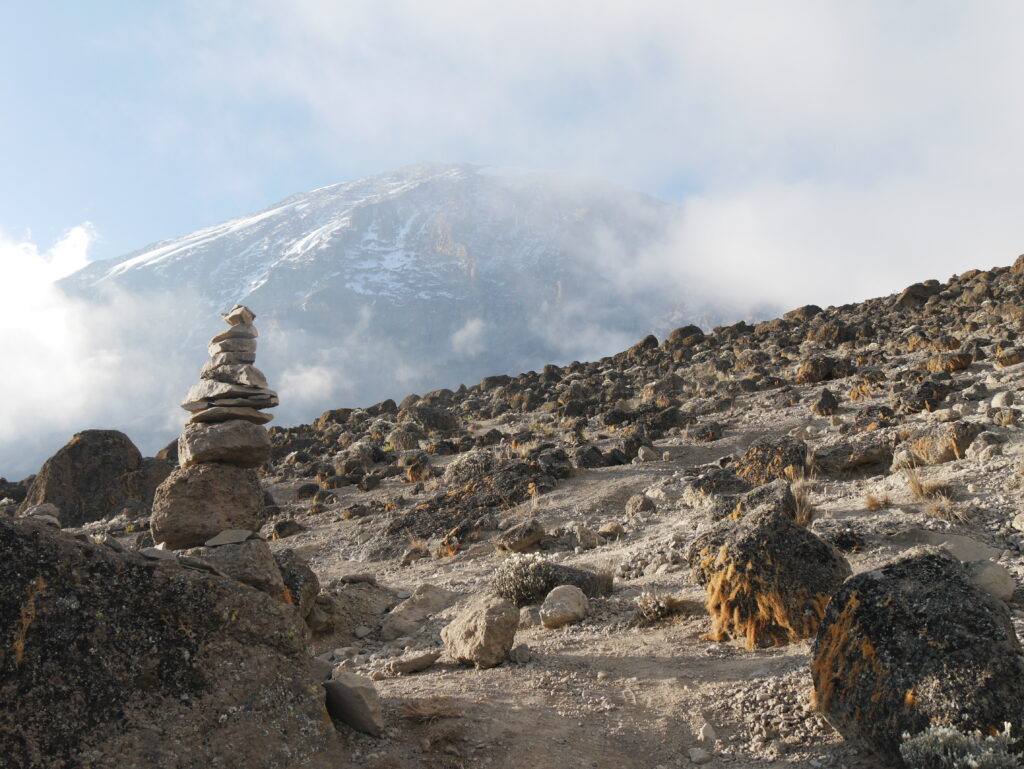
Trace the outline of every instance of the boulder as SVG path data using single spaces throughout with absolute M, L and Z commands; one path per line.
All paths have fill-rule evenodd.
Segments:
M 839 403 L 835 396 L 828 388 L 824 388 L 810 408 L 813 415 L 820 416 L 827 416 L 835 414 L 839 407 Z
M 380 736 L 384 728 L 384 719 L 378 695 L 371 679 L 348 672 L 338 671 L 333 674 L 332 679 L 323 683 L 326 694 L 326 706 L 331 718 L 372 736 Z
M 512 646 L 519 621 L 519 611 L 514 605 L 497 596 L 485 594 L 471 601 L 450 624 L 440 631 L 448 656 L 461 663 L 475 666 L 480 669 L 494 667 L 502 663 Z
M 697 582 L 706 588 L 708 609 L 713 623 L 710 638 L 720 641 L 731 636 L 744 639 L 747 648 L 784 644 L 814 636 L 831 595 L 850 573 L 850 567 L 838 550 L 808 530 L 796 524 L 788 513 L 772 504 L 745 514 L 737 520 L 727 518 L 713 525 L 695 539 L 687 552 L 687 559 Z
M 336 766 L 339 747 L 333 729 L 325 728 L 323 699 L 309 687 L 309 658 L 295 611 L 256 590 L 239 590 L 234 580 L 179 566 L 176 560 L 158 561 L 84 542 L 36 523 L 0 519 L 0 710 L 0 738 L 5 766 L 41 769 L 60 766 L 133 767 L 243 766 L 264 769 L 298 765 L 318 767 Z
M 920 434 L 909 442 L 908 449 L 913 455 L 917 464 L 933 465 L 964 458 L 968 448 L 983 429 L 982 425 L 961 421 L 956 421 L 932 428 Z
M 507 529 L 497 537 L 495 544 L 498 549 L 513 552 L 523 552 L 537 545 L 545 535 L 545 530 L 537 519 L 531 518 Z
M 297 607 L 300 615 L 304 618 L 309 614 L 315 600 L 320 591 L 320 584 L 316 575 L 305 560 L 291 549 L 283 549 L 273 553 L 273 557 L 280 572 L 291 603 Z
M 586 594 L 579 588 L 573 585 L 559 585 L 549 592 L 540 609 L 540 620 L 547 629 L 554 629 L 580 621 L 587 616 L 589 604 Z
M 87 430 L 77 434 L 63 447 L 45 462 L 30 486 L 19 508 L 23 510 L 39 504 L 52 503 L 60 509 L 62 526 L 76 526 L 105 517 L 114 512 L 126 500 L 136 500 L 147 506 L 151 503 L 156 486 L 139 451 L 125 434 L 110 430 Z
M 165 542 L 170 549 L 177 549 L 198 546 L 226 529 L 241 529 L 256 530 L 260 528 L 264 502 L 264 495 L 255 471 L 221 464 L 203 464 L 192 467 L 175 470 L 158 488 L 154 497 L 151 521 L 152 536 L 155 542 Z
M 180 466 L 185 468 L 208 462 L 219 462 L 245 468 L 257 468 L 269 459 L 271 446 L 269 436 L 264 428 L 247 420 L 236 419 L 222 422 L 187 424 L 179 437 L 178 456 Z
M 388 641 L 415 633 L 430 616 L 452 604 L 457 597 L 456 593 L 428 584 L 422 584 L 407 598 L 396 606 L 385 618 L 381 624 L 380 635 L 383 640 Z
M 820 446 L 814 451 L 812 464 L 817 472 L 831 477 L 843 477 L 860 472 L 864 473 L 871 472 L 881 473 L 887 471 L 892 461 L 894 450 L 894 439 L 890 435 L 877 431 L 872 431 L 826 446 Z
M 777 479 L 786 479 L 796 475 L 802 475 L 805 469 L 807 453 L 805 442 L 790 436 L 763 437 L 752 443 L 745 454 L 737 461 L 735 471 L 737 475 L 755 486 Z
M 222 545 L 214 547 L 202 547 L 189 550 L 187 554 L 199 557 L 216 567 L 220 572 L 286 603 L 292 603 L 289 595 L 285 593 L 285 584 L 276 562 L 266 542 L 259 538 L 252 538 L 242 542 Z
M 898 750 L 904 734 L 916 734 L 934 725 L 993 734 L 1009 722 L 1012 734 L 1020 734 L 1024 719 L 1024 657 L 1005 605 L 973 584 L 967 571 L 953 555 L 941 549 L 927 546 L 911 549 L 882 568 L 850 578 L 833 596 L 813 645 L 811 665 L 815 706 L 848 741 L 894 766 L 902 766 Z

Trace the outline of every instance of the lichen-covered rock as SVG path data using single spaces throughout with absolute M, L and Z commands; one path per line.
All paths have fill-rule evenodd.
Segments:
M 806 462 L 807 450 L 803 441 L 790 436 L 779 436 L 758 439 L 752 443 L 745 454 L 738 460 L 735 470 L 736 474 L 755 486 L 777 479 L 785 479 L 804 472 Z
M 935 724 L 992 735 L 1009 722 L 1013 734 L 1020 734 L 1024 718 L 1024 657 L 1005 605 L 975 586 L 958 560 L 943 549 L 918 546 L 883 567 L 849 579 L 833 596 L 813 645 L 811 665 L 816 707 L 845 738 L 895 766 L 902 766 L 899 749 L 903 733 L 916 734 Z
M 972 362 L 973 358 L 970 353 L 959 352 L 955 353 L 948 352 L 936 355 L 929 359 L 926 364 L 926 369 L 930 372 L 934 373 L 945 372 L 952 373 L 965 370 L 969 368 Z
M 609 594 L 612 587 L 612 575 L 600 574 L 562 564 L 556 564 L 537 556 L 525 555 L 514 555 L 502 563 L 495 572 L 491 582 L 492 592 L 518 606 L 541 602 L 553 588 L 559 585 L 575 585 L 591 598 Z
M 320 590 L 320 584 L 316 575 L 305 560 L 291 549 L 283 549 L 273 553 L 273 557 L 279 569 L 290 600 L 298 609 L 300 615 L 304 618 L 308 615 Z
M 450 624 L 441 630 L 441 636 L 450 657 L 463 664 L 474 665 L 480 669 L 494 667 L 502 663 L 512 646 L 519 623 L 519 611 L 511 603 L 495 595 L 485 594 L 471 601 Z
M 308 658 L 295 611 L 258 591 L 240 588 L 234 580 L 178 566 L 174 559 L 157 561 L 87 543 L 33 522 L 0 519 L 0 710 L 0 742 L 4 766 L 43 769 L 58 767 L 152 767 L 241 766 L 268 769 L 290 766 L 333 767 L 328 754 L 338 751 L 336 736 L 325 722 L 322 698 L 309 686 Z
M 689 480 L 681 495 L 681 501 L 693 507 L 703 507 L 718 497 L 726 497 L 733 498 L 751 490 L 752 486 L 749 482 L 739 476 L 731 469 L 716 467 L 712 467 Z
M 171 469 L 170 463 L 159 461 L 149 469 L 139 451 L 128 437 L 121 432 L 110 430 L 87 430 L 77 434 L 44 464 L 30 486 L 20 506 L 22 510 L 43 503 L 54 503 L 61 512 L 61 523 L 65 526 L 78 526 L 104 517 L 114 512 L 122 502 L 133 499 L 147 506 L 151 503 L 156 487 Z
M 165 542 L 169 548 L 176 549 L 199 546 L 222 531 L 229 529 L 259 530 L 264 506 L 264 495 L 255 471 L 217 463 L 210 463 L 176 470 L 159 486 L 154 496 L 151 524 L 152 535 L 155 542 Z
M 285 594 L 285 585 L 279 568 L 266 542 L 256 536 L 241 542 L 226 544 L 213 547 L 202 547 L 189 550 L 188 554 L 200 557 L 228 576 L 264 592 L 285 603 L 291 603 L 290 594 Z
M 784 510 L 767 506 L 743 515 L 737 520 L 727 518 L 713 525 L 694 540 L 687 553 L 687 559 L 697 582 L 706 588 L 708 609 L 713 623 L 710 638 L 724 640 L 729 637 L 742 638 L 748 648 L 789 643 L 815 635 L 831 594 L 850 573 L 850 566 L 835 548 L 795 522 Z

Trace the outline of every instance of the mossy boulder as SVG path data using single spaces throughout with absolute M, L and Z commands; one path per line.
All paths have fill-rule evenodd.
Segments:
M 816 709 L 845 737 L 891 766 L 903 767 L 899 749 L 904 733 L 914 735 L 932 726 L 946 726 L 965 732 L 997 733 L 1009 722 L 1012 734 L 1019 735 L 1024 724 L 1024 656 L 1005 605 L 973 584 L 964 566 L 946 550 L 930 547 L 914 548 L 881 568 L 849 579 L 833 596 L 813 645 L 811 664 Z
M 696 581 L 707 590 L 707 608 L 712 619 L 711 639 L 721 641 L 731 637 L 743 640 L 747 648 L 782 645 L 813 636 L 817 631 L 831 595 L 850 574 L 850 568 L 844 557 L 831 545 L 795 522 L 781 505 L 770 504 L 735 518 L 724 518 L 696 537 L 686 554 Z

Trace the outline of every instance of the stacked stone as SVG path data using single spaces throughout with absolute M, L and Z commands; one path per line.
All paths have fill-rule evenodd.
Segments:
M 256 316 L 250 309 L 237 305 L 223 317 L 230 327 L 212 339 L 208 348 L 211 360 L 202 368 L 199 382 L 191 388 L 182 406 L 191 416 L 178 441 L 178 467 L 157 490 L 154 500 L 151 527 L 154 541 L 174 550 L 202 545 L 225 530 L 258 531 L 263 508 L 263 493 L 254 469 L 264 463 L 270 456 L 269 436 L 262 425 L 273 418 L 262 410 L 278 405 L 277 394 L 268 388 L 265 376 L 254 366 L 257 332 L 253 322 Z

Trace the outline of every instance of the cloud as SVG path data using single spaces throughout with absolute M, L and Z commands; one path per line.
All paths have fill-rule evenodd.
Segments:
M 285 402 L 290 402 L 301 407 L 327 403 L 329 398 L 336 395 L 340 387 L 338 372 L 330 367 L 322 365 L 300 365 L 286 369 L 280 378 L 279 393 Z
M 0 348 L 13 364 L 0 379 L 0 475 L 16 478 L 35 471 L 43 458 L 67 441 L 73 433 L 90 428 L 122 429 L 137 439 L 144 436 L 141 447 L 151 454 L 179 430 L 185 415 L 175 407 L 187 388 L 187 378 L 199 365 L 177 353 L 177 328 L 166 320 L 192 306 L 188 296 L 166 297 L 110 292 L 92 302 L 68 298 L 54 282 L 85 264 L 96 232 L 87 224 L 74 227 L 52 246 L 43 250 L 27 239 L 16 240 L 0 234 Z
M 687 231 L 648 260 L 652 269 L 748 295 L 755 301 L 852 301 L 928 274 L 965 270 L 979 262 L 1006 262 L 1020 249 L 1021 229 L 1014 215 L 1024 204 L 1019 178 L 1024 174 L 1024 104 L 1011 96 L 1024 73 L 1024 53 L 1013 33 L 1024 24 L 1024 6 L 990 3 L 783 2 L 642 0 L 636 3 L 526 2 L 482 6 L 463 0 L 339 3 L 323 0 L 220 2 L 197 4 L 192 32 L 173 41 L 182 52 L 182 76 L 198 89 L 227 95 L 241 105 L 276 100 L 305 115 L 301 139 L 336 167 L 362 174 L 428 159 L 464 160 L 574 171 L 635 186 L 682 204 Z
M 452 348 L 456 355 L 463 357 L 474 356 L 486 350 L 486 326 L 481 318 L 472 318 L 452 334 L 451 338 Z

